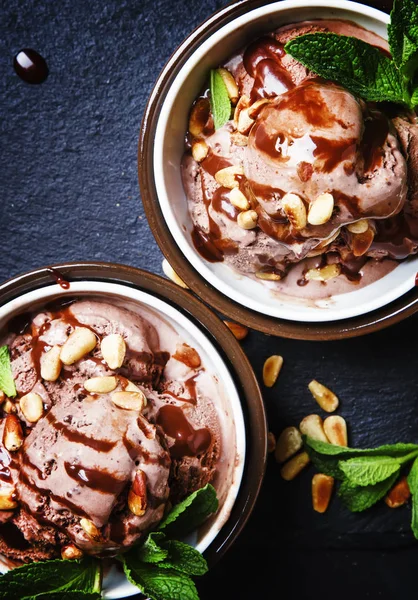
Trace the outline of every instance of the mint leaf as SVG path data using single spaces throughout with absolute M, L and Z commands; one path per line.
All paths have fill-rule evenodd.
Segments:
M 9 397 L 16 397 L 16 390 L 10 362 L 10 355 L 9 350 L 7 345 L 5 345 L 0 347 L 0 389 Z
M 399 474 L 399 470 L 385 480 L 374 485 L 364 486 L 358 486 L 345 479 L 340 486 L 338 494 L 342 501 L 349 510 L 353 512 L 360 512 L 369 508 L 381 499 L 389 490 L 393 485 Z
M 391 20 L 388 26 L 388 35 L 389 43 L 394 62 L 398 68 L 402 68 L 404 72 L 408 72 L 412 75 L 413 68 L 411 69 L 411 61 L 418 48 L 418 8 L 413 0 L 395 0 L 393 6 L 391 13 Z
M 158 528 L 172 537 L 180 537 L 200 526 L 208 516 L 216 511 L 218 507 L 218 501 L 216 496 L 216 492 L 212 485 L 208 484 L 207 485 L 188 496 L 187 498 L 172 508 L 168 515 L 163 519 Z
M 330 33 L 316 33 L 299 36 L 285 44 L 285 51 L 309 69 L 320 76 L 338 83 L 346 88 L 352 93 L 368 101 L 380 102 L 385 101 L 410 105 L 409 95 L 400 73 L 393 61 L 384 55 L 376 48 L 357 38 Z
M 207 563 L 202 554 L 193 547 L 177 540 L 168 540 L 162 544 L 168 553 L 168 557 L 164 561 L 159 563 L 157 567 L 164 568 L 173 569 L 192 576 L 200 576 L 205 574 L 208 570 Z
M 359 486 L 372 486 L 380 482 L 385 480 L 400 469 L 400 462 L 394 458 L 385 456 L 360 456 L 346 461 L 340 461 L 339 467 L 351 484 Z
M 160 546 L 160 543 L 165 540 L 165 535 L 161 532 L 151 532 L 147 537 L 144 543 L 138 548 L 134 548 L 130 551 L 135 552 L 138 560 L 148 563 L 157 563 L 164 560 L 168 555 L 168 551 L 164 549 Z
M 90 600 L 101 596 L 93 593 L 101 591 L 101 567 L 99 561 L 90 558 L 86 558 L 80 561 L 58 560 L 52 560 L 27 564 L 9 571 L 0 577 L 0 600 L 19 600 L 45 597 L 49 600 L 55 600 L 65 593 L 73 592 L 79 594 L 73 598 L 81 598 L 80 594 L 94 594 Z M 57 593 L 55 597 L 47 593 Z
M 215 130 L 221 127 L 230 119 L 231 113 L 231 104 L 226 86 L 220 74 L 217 70 L 211 70 L 210 75 L 210 99 L 211 109 L 214 121 Z
M 307 436 L 302 437 L 308 452 L 310 447 L 319 454 L 322 454 L 326 456 L 336 456 L 341 460 L 345 460 L 359 455 L 370 456 L 376 456 L 381 455 L 401 458 L 413 452 L 418 451 L 418 445 L 410 443 L 398 443 L 380 446 L 375 448 L 363 449 L 352 448 L 334 445 L 316 440 Z
M 411 492 L 412 500 L 412 516 L 411 527 L 414 535 L 417 540 L 418 538 L 418 457 L 414 462 L 411 469 L 407 479 L 409 487 Z
M 146 564 L 133 560 L 129 553 L 121 557 L 123 562 L 124 571 L 129 581 L 140 589 L 140 591 L 152 600 L 198 600 L 198 594 L 195 585 L 188 575 L 176 571 L 172 569 L 162 569 L 157 565 Z

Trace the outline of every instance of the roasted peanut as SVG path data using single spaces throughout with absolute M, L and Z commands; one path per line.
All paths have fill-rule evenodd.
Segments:
M 277 462 L 282 463 L 297 453 L 302 447 L 302 437 L 298 429 L 293 426 L 291 426 L 284 429 L 281 433 L 278 439 L 275 450 L 275 458 Z
M 323 422 L 320 416 L 315 414 L 312 414 L 305 417 L 301 422 L 299 428 L 302 434 L 310 437 L 316 440 L 321 441 L 327 443 L 328 441 L 324 431 Z
M 308 387 L 316 401 L 323 410 L 327 412 L 334 412 L 338 408 L 339 404 L 338 398 L 332 391 L 322 384 L 315 380 L 313 380 L 309 383 Z

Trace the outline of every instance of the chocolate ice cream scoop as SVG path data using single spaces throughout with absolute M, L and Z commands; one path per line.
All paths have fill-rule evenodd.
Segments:
M 168 496 L 169 453 L 162 446 L 156 430 L 138 411 L 123 409 L 113 404 L 110 393 L 80 398 L 75 397 L 56 404 L 35 426 L 26 440 L 12 471 L 18 495 L 25 510 L 36 518 L 40 515 L 43 523 L 58 527 L 84 552 L 102 554 L 106 551 L 116 551 L 131 544 L 161 519 Z M 146 492 L 144 496 L 144 515 L 135 515 L 126 504 L 126 492 L 130 490 L 138 473 L 144 474 L 146 481 Z M 91 522 L 100 532 L 99 536 L 92 535 L 84 525 L 84 520 Z M 123 495 L 125 502 L 121 512 L 112 513 Z
M 319 78 L 286 52 L 285 44 L 299 35 L 326 32 L 358 37 L 388 55 L 388 42 L 352 22 L 337 20 L 314 20 L 288 25 L 254 40 L 224 63 L 218 72 L 226 83 L 232 107 L 231 119 L 215 131 L 209 103 L 210 89 L 204 90 L 191 109 L 186 151 L 182 163 L 183 181 L 193 226 L 192 241 L 202 257 L 211 262 L 224 262 L 240 273 L 268 282 L 271 290 L 313 300 L 348 291 L 378 279 L 397 266 L 393 259 L 400 260 L 418 251 L 418 232 L 415 194 L 408 191 L 408 185 L 415 187 L 415 147 L 416 123 L 409 115 L 393 120 L 395 108 L 362 100 L 336 84 Z
M 27 318 L 23 327 L 6 335 L 4 341 L 11 350 L 11 366 L 18 395 L 13 402 L 10 398 L 2 406 L 3 417 L 0 421 L 0 552 L 19 561 L 38 560 L 76 552 L 110 557 L 129 548 L 161 520 L 168 500 L 177 502 L 215 477 L 221 452 L 221 431 L 214 400 L 205 390 L 213 391 L 198 352 L 183 341 L 174 328 L 154 313 L 94 300 L 82 300 L 51 306 Z

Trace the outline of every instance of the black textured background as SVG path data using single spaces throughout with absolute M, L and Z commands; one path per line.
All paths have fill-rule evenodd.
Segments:
M 0 280 L 41 265 L 62 261 L 96 259 L 125 263 L 161 273 L 161 255 L 145 220 L 139 197 L 136 158 L 138 133 L 144 106 L 158 73 L 173 50 L 194 27 L 227 2 L 220 0 L 11 0 L 0 2 L 0 129 Z M 310 504 L 311 469 L 289 484 L 281 480 L 275 460 L 270 456 L 266 477 L 255 511 L 240 538 L 217 566 L 198 583 L 202 599 L 253 598 L 334 599 L 357 598 L 386 599 L 415 598 L 418 545 L 409 531 L 410 507 L 388 510 L 384 504 L 362 514 L 349 514 L 335 498 L 326 515 L 314 514 Z M 258 375 L 267 356 L 278 352 L 286 360 L 278 384 L 264 394 L 271 430 L 277 434 L 287 424 L 297 424 L 304 415 L 318 410 L 306 387 L 313 376 L 331 387 L 341 397 L 341 414 L 348 420 L 352 445 L 418 440 L 417 316 L 390 329 L 362 338 L 340 342 L 316 343 L 282 340 L 251 332 L 243 345 Z M 50 78 L 40 86 L 29 86 L 17 78 L 12 67 L 13 55 L 23 47 L 32 47 L 44 55 L 50 67 Z M 375 2 L 380 8 L 389 9 L 391 2 Z

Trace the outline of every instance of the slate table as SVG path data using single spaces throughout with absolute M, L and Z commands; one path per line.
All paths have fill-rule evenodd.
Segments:
M 191 30 L 218 8 L 226 4 L 225 0 L 9 0 L 0 5 L 0 116 L 0 280 L 35 267 L 64 261 L 93 259 L 124 263 L 161 273 L 161 255 L 148 227 L 140 201 L 137 179 L 136 151 L 141 116 L 156 77 L 173 50 Z M 383 504 L 363 514 L 349 514 L 336 498 L 325 516 L 312 512 L 310 496 L 311 469 L 289 484 L 280 479 L 278 466 L 270 456 L 259 501 L 244 531 L 225 557 L 198 584 L 202 599 L 251 598 L 335 599 L 355 598 L 388 599 L 415 597 L 418 544 L 410 532 L 410 507 L 390 510 Z M 317 409 L 306 387 L 313 377 L 329 385 L 341 398 L 341 412 L 349 424 L 351 444 L 361 446 L 418 439 L 417 349 L 418 315 L 380 333 L 348 341 L 323 343 L 282 340 L 251 332 L 243 345 L 259 377 L 264 359 L 275 352 L 284 356 L 285 364 L 278 385 L 264 393 L 270 428 L 277 435 L 285 425 L 298 424 L 301 418 Z M 26 46 L 42 52 L 51 68 L 48 80 L 40 86 L 28 86 L 15 75 L 12 64 L 15 53 Z M 389 10 L 391 2 L 378 2 L 378 7 Z

